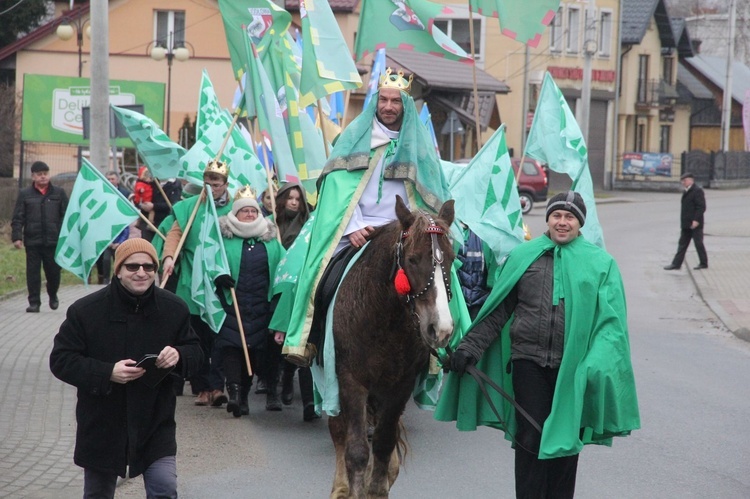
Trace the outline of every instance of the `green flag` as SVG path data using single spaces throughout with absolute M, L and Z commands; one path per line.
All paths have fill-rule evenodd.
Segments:
M 254 99 L 257 116 L 257 125 L 260 129 L 262 135 L 266 141 L 271 143 L 277 177 L 280 182 L 291 181 L 299 181 L 297 170 L 294 162 L 281 108 L 274 92 L 263 65 L 260 61 L 257 52 L 246 37 L 245 43 L 246 51 L 247 70 L 249 75 L 249 83 L 246 88 L 246 99 Z
M 300 86 L 300 106 L 305 107 L 314 103 L 320 98 L 339 91 L 354 89 L 362 86 L 362 81 L 327 0 L 300 0 L 300 11 L 303 42 L 302 75 Z
M 355 60 L 357 61 L 380 48 L 391 48 L 426 53 L 445 58 L 473 63 L 469 55 L 443 32 L 434 25 L 435 18 L 439 16 L 449 16 L 455 12 L 450 7 L 425 0 L 363 0 L 360 14 L 358 32 L 355 45 Z
M 139 216 L 138 211 L 99 170 L 94 167 L 84 157 L 82 165 L 72 190 L 70 199 L 62 225 L 55 254 L 55 261 L 62 267 L 80 278 L 86 283 L 91 270 L 106 247 L 129 225 Z
M 461 171 L 455 174 L 454 179 L 450 187 L 451 193 L 455 200 L 456 218 L 463 222 L 491 248 L 498 264 L 516 246 L 524 241 L 524 233 L 521 207 L 515 177 L 506 143 L 504 125 L 498 129 L 467 166 Z
M 247 39 L 255 45 L 258 53 L 262 54 L 266 51 L 274 36 L 281 36 L 287 31 L 292 19 L 291 14 L 270 0 L 219 0 L 219 7 L 223 21 L 235 79 L 239 79 L 244 70 L 245 52 L 244 44 Z
M 562 93 L 555 83 L 550 74 L 546 73 L 544 78 L 532 124 L 527 141 L 525 155 L 548 164 L 551 170 L 569 175 L 572 180 L 571 189 L 581 194 L 587 209 L 586 222 L 581 231 L 587 240 L 602 248 L 605 247 L 602 229 L 598 219 L 595 202 L 592 178 L 589 170 L 587 148 L 580 129 Z
M 181 157 L 181 165 L 185 172 L 184 178 L 197 185 L 203 185 L 203 172 L 207 164 L 215 158 L 229 131 L 233 120 L 228 111 L 219 106 L 218 99 L 207 73 L 204 70 L 201 85 L 196 130 L 196 143 Z M 229 190 L 232 194 L 244 185 L 250 185 L 260 193 L 267 188 L 267 176 L 259 159 L 237 126 L 233 126 L 230 136 L 222 152 L 221 159 L 227 163 L 230 169 Z
M 153 177 L 160 179 L 175 178 L 184 178 L 186 173 L 180 162 L 181 157 L 187 152 L 185 148 L 174 142 L 149 118 L 141 113 L 111 105 L 115 114 L 122 124 L 140 156 L 146 164 Z
M 208 202 L 203 202 L 202 222 L 200 226 L 200 241 L 194 250 L 191 285 L 191 299 L 198 309 L 200 317 L 213 331 L 218 333 L 226 317 L 226 314 L 217 295 L 214 281 L 218 275 L 231 275 L 216 212 L 215 203 L 210 201 L 211 197 L 210 186 L 206 186 Z
M 554 17 L 560 4 L 560 0 L 526 0 L 522 1 L 512 0 L 471 0 L 470 5 L 472 10 L 486 17 L 494 17 L 499 19 L 502 34 L 514 39 L 531 47 L 537 47 L 541 39 L 542 34 Z

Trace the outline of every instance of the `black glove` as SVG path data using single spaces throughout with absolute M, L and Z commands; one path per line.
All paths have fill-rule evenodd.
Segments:
M 471 365 L 475 365 L 477 361 L 472 355 L 465 350 L 461 349 L 457 349 L 451 356 L 451 370 L 455 372 L 459 375 L 463 375 L 467 367 Z
M 216 277 L 214 283 L 217 288 L 234 288 L 236 283 L 234 279 L 230 275 L 224 274 Z

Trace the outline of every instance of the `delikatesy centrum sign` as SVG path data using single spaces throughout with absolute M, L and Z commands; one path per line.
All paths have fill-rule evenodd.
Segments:
M 90 106 L 90 82 L 88 78 L 78 78 L 44 75 L 25 74 L 24 78 L 23 101 L 22 140 L 34 142 L 48 142 L 81 145 L 88 145 L 88 140 L 83 138 L 83 108 Z M 144 114 L 157 123 L 162 123 L 164 119 L 164 107 L 165 83 L 117 80 L 110 80 L 110 103 L 117 105 L 143 104 Z M 127 147 L 132 145 L 129 139 L 116 139 L 116 146 Z

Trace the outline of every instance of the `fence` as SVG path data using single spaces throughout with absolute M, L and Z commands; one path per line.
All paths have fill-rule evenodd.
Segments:
M 682 153 L 682 172 L 691 172 L 694 176 L 697 183 L 701 185 L 712 187 L 746 186 L 750 185 L 750 152 L 731 151 L 722 152 L 687 151 Z

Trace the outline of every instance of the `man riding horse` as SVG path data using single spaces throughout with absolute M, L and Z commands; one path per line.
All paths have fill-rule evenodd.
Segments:
M 323 321 L 314 314 L 324 314 L 330 297 L 316 295 L 315 291 L 325 274 L 334 274 L 328 282 L 336 282 L 347 260 L 340 255 L 347 247 L 355 251 L 364 245 L 375 228 L 395 220 L 396 195 L 402 196 L 410 209 L 424 209 L 435 213 L 450 195 L 439 160 L 426 127 L 420 122 L 414 101 L 410 95 L 412 76 L 407 80 L 401 70 L 395 75 L 389 67 L 380 81 L 378 92 L 367 107 L 341 134 L 319 179 L 319 195 L 308 248 L 300 269 L 299 278 L 291 294 L 282 299 L 270 328 L 286 332 L 284 351 L 288 361 L 309 366 L 315 356 Z M 326 287 L 329 296 L 334 284 Z

